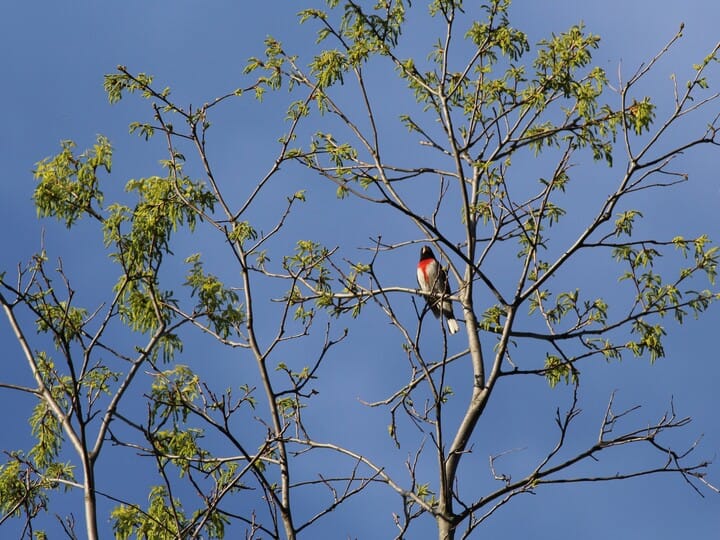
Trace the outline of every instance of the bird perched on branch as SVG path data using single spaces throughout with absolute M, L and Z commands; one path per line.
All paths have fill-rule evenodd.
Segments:
M 420 259 L 417 268 L 417 279 L 420 289 L 426 297 L 427 304 L 436 317 L 444 316 L 447 320 L 448 331 L 452 334 L 458 332 L 459 328 L 453 312 L 452 302 L 449 298 L 451 294 L 447 274 L 436 259 L 432 250 L 427 246 L 422 246 L 420 254 Z

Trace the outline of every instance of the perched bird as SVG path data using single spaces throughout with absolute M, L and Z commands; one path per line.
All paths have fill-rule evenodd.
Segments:
M 446 272 L 439 264 L 432 251 L 429 246 L 422 246 L 420 254 L 420 259 L 417 268 L 417 280 L 421 291 L 425 294 L 427 303 L 434 315 L 439 318 L 441 314 L 447 319 L 448 330 L 452 335 L 459 331 L 458 323 L 454 317 L 452 303 L 449 299 L 451 292 Z

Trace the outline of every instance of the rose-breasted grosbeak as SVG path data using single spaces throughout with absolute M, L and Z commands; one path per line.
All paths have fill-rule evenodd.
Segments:
M 452 303 L 449 299 L 451 292 L 446 272 L 439 264 L 432 251 L 428 246 L 422 246 L 420 254 L 420 259 L 417 268 L 417 280 L 421 291 L 425 294 L 427 303 L 434 315 L 439 318 L 442 313 L 447 320 L 448 329 L 451 334 L 458 332 L 459 328 L 454 316 L 453 311 Z

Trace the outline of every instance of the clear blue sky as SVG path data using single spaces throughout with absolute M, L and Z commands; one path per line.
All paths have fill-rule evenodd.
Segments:
M 149 117 L 145 102 L 132 97 L 110 107 L 102 88 L 102 76 L 121 63 L 132 71 L 152 73 L 182 103 L 202 103 L 248 82 L 241 74 L 248 56 L 260 54 L 264 37 L 272 33 L 300 55 L 314 39 L 311 28 L 297 29 L 295 13 L 306 3 L 277 0 L 258 2 L 127 1 L 110 3 L 85 0 L 72 3 L 5 1 L 0 7 L 0 63 L 3 128 L 0 132 L 0 219 L 2 234 L 1 270 L 12 270 L 40 247 L 42 228 L 51 257 L 61 256 L 69 274 L 90 303 L 113 281 L 97 269 L 106 268 L 105 256 L 89 248 L 99 237 L 88 229 L 70 235 L 51 221 L 38 222 L 31 202 L 33 165 L 58 150 L 61 139 L 74 139 L 81 149 L 91 144 L 98 132 L 108 136 L 116 149 L 112 189 L 119 190 L 127 179 L 161 173 L 156 161 L 164 157 L 162 140 L 149 145 L 127 133 L 128 122 Z M 720 529 L 720 496 L 709 493 L 703 500 L 675 476 L 611 484 L 549 487 L 532 496 L 522 496 L 498 512 L 476 537 L 584 539 L 619 538 L 716 538 Z M 685 37 L 658 67 L 646 90 L 667 104 L 672 100 L 671 72 L 682 82 L 690 75 L 690 66 L 705 56 L 719 38 L 720 4 L 714 0 L 688 2 L 516 0 L 512 8 L 513 24 L 528 33 L 532 43 L 581 21 L 603 40 L 594 60 L 616 81 L 618 69 L 626 79 L 640 63 L 649 60 L 685 22 Z M 716 391 L 720 373 L 714 337 L 720 324 L 720 310 L 716 307 L 700 321 L 689 320 L 680 330 L 671 324 L 665 357 L 652 366 L 645 360 L 631 359 L 590 369 L 583 379 L 584 428 L 579 435 L 591 437 L 611 391 L 618 390 L 618 401 L 625 406 L 643 404 L 639 417 L 654 421 L 666 410 L 671 398 L 680 414 L 694 417 L 678 442 L 704 435 L 698 452 L 710 459 L 720 456 L 720 394 Z M 393 448 L 384 438 L 387 415 L 366 412 L 357 401 L 378 399 L 401 381 L 399 342 L 378 313 L 370 313 L 357 331 L 365 346 L 346 348 L 322 376 L 333 382 L 318 399 L 321 407 L 337 411 L 327 425 L 342 426 L 341 438 L 374 452 L 378 461 Z M 477 442 L 478 482 L 493 486 L 486 468 L 487 454 L 520 448 L 506 459 L 509 467 L 536 457 L 553 442 L 553 408 L 569 403 L 567 389 L 551 389 L 534 379 L 507 393 L 498 392 L 480 426 L 483 439 Z M 231 109 L 212 135 L 211 154 L 221 175 L 240 182 L 267 169 L 274 154 L 274 141 L 281 132 L 283 111 L 250 99 Z M 692 236 L 703 231 L 720 240 L 720 184 L 717 177 L 718 154 L 703 153 L 684 163 L 691 179 L 683 188 L 647 201 L 647 227 Z M 334 206 L 330 211 L 304 216 L 294 227 L 343 234 L 355 248 L 383 230 L 392 230 L 396 241 L 418 234 L 403 224 L 366 221 L 366 215 L 345 215 L 348 207 Z M 354 511 L 335 515 L 306 537 L 372 538 L 366 512 L 380 512 L 389 538 L 394 528 L 384 512 L 382 491 L 357 503 Z M 0 435 L 0 448 L 13 448 L 27 443 L 28 401 L 0 391 L 4 422 L 11 426 Z M 226 357 L 216 364 L 203 356 L 204 342 L 188 343 L 182 361 L 206 370 L 211 380 L 243 380 L 243 369 Z M 0 381 L 27 381 L 26 365 L 5 322 L 0 320 Z M 388 281 L 414 287 L 415 247 L 406 264 L 388 268 Z M 286 190 L 307 188 L 311 199 L 322 202 L 332 199 L 334 190 L 317 181 L 300 178 Z M 103 469 L 105 484 L 131 493 L 123 467 L 132 466 L 129 460 Z M 639 456 L 620 452 L 603 457 L 605 470 L 620 470 Z M 200 248 L 191 244 L 177 246 L 181 258 Z M 710 467 L 710 480 L 720 484 L 720 463 Z M 408 448 L 387 458 L 398 467 Z M 413 28 L 413 40 L 423 38 L 423 29 Z M 415 538 L 433 538 L 431 529 Z M 100 521 L 107 538 L 110 534 L 107 522 Z M 717 69 L 710 82 L 720 85 Z M 377 328 L 382 328 L 382 340 L 374 339 Z M 472 14 L 475 3 L 467 2 L 466 10 Z M 720 113 L 717 103 L 707 113 Z M 79 505 L 74 516 L 81 521 Z M 466 394 L 458 387 L 459 400 Z

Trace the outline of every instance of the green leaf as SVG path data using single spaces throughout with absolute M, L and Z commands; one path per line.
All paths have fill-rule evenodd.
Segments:
M 184 285 L 191 287 L 191 297 L 197 297 L 197 302 L 193 312 L 207 318 L 213 331 L 222 339 L 226 339 L 230 334 L 232 330 L 238 330 L 240 325 L 245 321 L 245 312 L 237 294 L 234 290 L 228 288 L 214 275 L 205 273 L 202 263 L 199 258 L 199 253 L 185 259 L 192 265 Z
M 576 384 L 578 380 L 576 371 L 573 369 L 571 364 L 557 356 L 549 354 L 546 354 L 544 373 L 550 387 L 554 388 L 559 382 L 564 381 L 566 385 L 571 383 Z
M 107 138 L 99 134 L 96 144 L 90 149 L 77 156 L 73 152 L 76 143 L 69 141 L 61 141 L 62 151 L 54 157 L 44 159 L 36 164 L 34 175 L 38 182 L 33 195 L 39 217 L 53 216 L 62 222 L 69 228 L 84 214 L 99 218 L 98 212 L 102 206 L 103 194 L 99 187 L 98 169 L 103 168 L 106 173 L 110 173 L 112 162 L 112 148 Z

